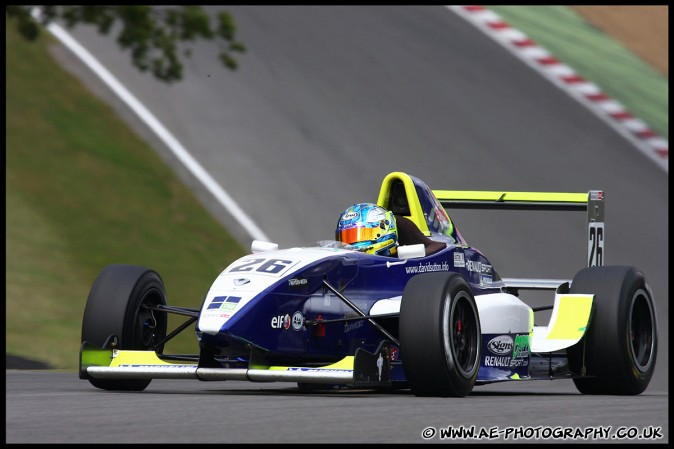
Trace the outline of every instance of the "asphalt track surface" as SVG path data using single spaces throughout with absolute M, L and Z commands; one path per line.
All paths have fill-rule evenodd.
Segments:
M 339 213 L 354 202 L 376 201 L 381 181 L 387 173 L 400 170 L 421 178 L 435 189 L 583 192 L 597 188 L 606 191 L 606 264 L 635 265 L 645 272 L 657 302 L 660 343 L 656 373 L 647 392 L 637 397 L 581 396 L 570 382 L 541 381 L 480 387 L 466 399 L 419 399 L 406 392 L 375 394 L 362 392 L 300 395 L 292 384 L 207 383 L 184 381 L 154 381 L 143 394 L 108 393 L 96 390 L 70 373 L 7 371 L 7 442 L 422 442 L 422 429 L 452 425 L 519 426 L 659 426 L 668 441 L 668 176 L 598 118 L 459 17 L 442 6 L 334 7 L 236 7 L 231 7 L 248 50 L 237 72 L 227 72 L 218 64 L 214 45 L 196 47 L 182 83 L 167 87 L 130 67 L 128 56 L 93 31 L 82 29 L 72 33 L 166 126 L 271 239 L 284 248 L 332 238 Z M 584 213 L 449 211 L 465 238 L 485 253 L 502 277 L 571 278 L 583 266 L 586 249 Z M 247 247 L 251 239 L 122 103 L 67 51 L 56 51 L 61 62 L 107 101 L 171 164 L 205 204 Z M 532 306 L 550 302 L 549 298 L 531 297 Z
M 236 381 L 212 382 L 177 380 L 154 380 L 142 394 L 97 390 L 70 373 L 52 373 L 40 371 L 7 371 L 6 443 L 356 443 L 503 442 L 520 443 L 535 440 L 554 442 L 666 442 L 668 436 L 667 395 L 647 393 L 634 397 L 583 396 L 573 390 L 565 382 L 533 381 L 526 384 L 504 384 L 478 387 L 467 398 L 417 398 L 407 390 L 386 393 L 358 390 L 301 394 L 295 384 L 285 383 L 256 384 Z M 441 439 L 440 432 L 448 427 L 493 431 L 493 439 Z M 567 438 L 544 439 L 545 432 L 567 432 Z M 645 439 L 618 439 L 629 432 L 650 437 Z M 435 435 L 426 441 L 421 433 L 430 427 L 435 429 Z M 582 429 L 583 438 L 572 438 L 576 429 Z

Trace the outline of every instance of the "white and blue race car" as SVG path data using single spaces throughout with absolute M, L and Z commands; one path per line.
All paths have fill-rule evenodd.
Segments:
M 422 180 L 401 172 L 392 172 L 383 180 L 377 204 L 395 213 L 400 243 L 395 257 L 366 254 L 336 241 L 322 241 L 314 246 L 280 249 L 274 243 L 253 241 L 251 254 L 234 261 L 215 279 L 199 308 L 169 306 L 161 276 L 151 268 L 129 265 L 110 265 L 103 269 L 91 288 L 83 318 L 79 377 L 104 390 L 144 390 L 153 379 L 241 380 L 255 382 L 296 382 L 301 390 L 342 387 L 373 388 L 409 388 L 417 396 L 461 397 L 469 394 L 476 385 L 502 381 L 525 381 L 535 379 L 572 379 L 582 394 L 640 394 L 647 388 L 655 367 L 657 348 L 656 314 L 652 293 L 642 272 L 631 266 L 603 266 L 604 192 L 544 193 L 431 190 Z M 587 211 L 588 263 L 570 280 L 534 279 L 502 279 L 484 254 L 466 242 L 444 208 L 500 208 Z M 164 353 L 165 342 L 194 324 L 198 347 L 192 355 Z M 520 289 L 549 291 L 551 306 L 534 309 L 517 297 Z M 187 321 L 168 333 L 168 314 L 185 315 Z M 541 326 L 534 324 L 535 311 L 551 310 L 549 322 Z

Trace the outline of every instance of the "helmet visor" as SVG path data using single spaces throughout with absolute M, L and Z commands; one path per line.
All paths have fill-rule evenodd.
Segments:
M 381 234 L 381 228 L 355 227 L 338 230 L 337 240 L 344 243 L 349 244 L 366 241 L 373 241 L 378 239 Z

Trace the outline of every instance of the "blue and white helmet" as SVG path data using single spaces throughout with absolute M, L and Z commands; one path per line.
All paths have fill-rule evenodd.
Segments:
M 392 212 L 372 203 L 359 203 L 348 208 L 340 216 L 336 231 L 336 240 L 349 245 L 360 251 L 372 254 L 387 256 L 396 256 L 398 237 L 395 218 Z

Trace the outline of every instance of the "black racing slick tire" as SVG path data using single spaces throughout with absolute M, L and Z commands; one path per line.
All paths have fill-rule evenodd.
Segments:
M 481 349 L 481 331 L 478 311 L 474 297 L 466 280 L 458 273 L 437 272 L 413 276 L 405 287 L 402 298 L 399 325 L 400 353 L 409 386 L 415 396 L 460 397 L 468 395 L 472 390 L 478 374 Z
M 657 353 L 657 331 L 655 306 L 650 289 L 642 272 L 633 267 L 625 266 L 605 266 L 586 268 L 578 272 L 572 282 L 570 293 L 594 294 L 593 309 L 590 323 L 585 336 L 579 343 L 567 349 L 570 370 L 576 375 L 587 376 L 573 379 L 578 390 L 584 394 L 635 395 L 642 393 L 647 387 L 654 372 Z
M 150 350 L 165 338 L 167 326 L 167 314 L 154 311 L 146 307 L 152 305 L 166 305 L 166 296 L 164 284 L 158 273 L 148 268 L 130 265 L 109 265 L 100 272 L 90 291 L 84 313 L 81 340 L 102 348 L 111 336 L 116 336 L 116 349 L 137 350 Z M 143 391 L 149 384 L 152 379 L 99 379 L 88 376 L 90 383 L 99 389 L 110 390 Z M 163 352 L 163 344 L 154 349 L 158 353 Z

